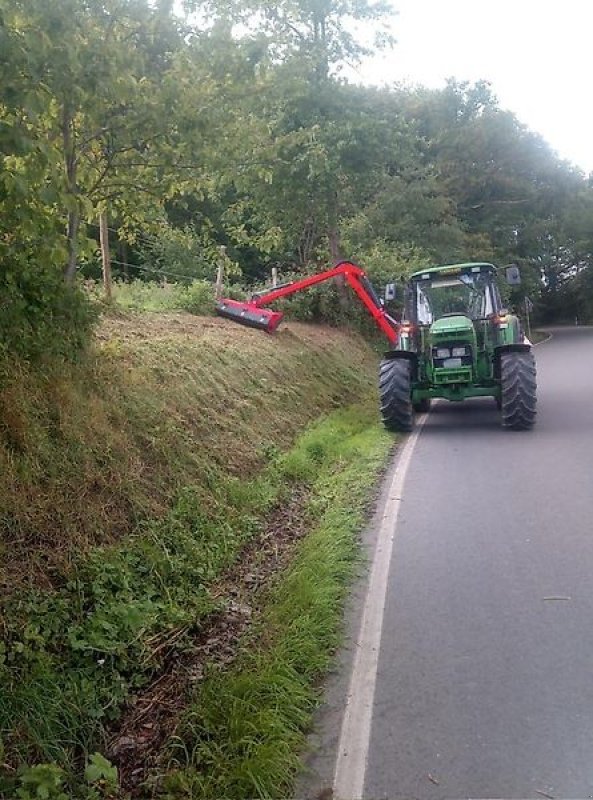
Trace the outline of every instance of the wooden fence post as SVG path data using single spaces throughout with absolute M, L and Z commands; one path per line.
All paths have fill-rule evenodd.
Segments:
M 105 298 L 108 303 L 112 303 L 112 280 L 111 261 L 109 245 L 108 216 L 106 211 L 102 211 L 99 216 L 99 224 L 100 242 L 102 265 L 103 282 L 105 293 Z

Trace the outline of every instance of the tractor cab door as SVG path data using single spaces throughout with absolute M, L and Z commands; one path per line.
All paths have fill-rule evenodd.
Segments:
M 426 295 L 418 284 L 416 295 L 416 320 L 419 325 L 430 325 L 433 321 L 433 314 L 428 297 Z

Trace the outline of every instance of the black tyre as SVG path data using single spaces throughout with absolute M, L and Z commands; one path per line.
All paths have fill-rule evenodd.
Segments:
M 431 406 L 431 398 L 423 398 L 417 402 L 413 404 L 413 408 L 415 412 L 420 413 L 425 413 L 429 411 Z
M 534 426 L 536 415 L 536 366 L 532 351 L 526 352 L 510 352 L 502 354 L 500 364 L 501 388 L 501 403 L 500 407 L 503 427 L 515 430 L 525 430 Z
M 386 429 L 393 431 L 409 431 L 413 428 L 414 414 L 411 399 L 411 362 L 406 359 L 383 359 L 380 365 L 380 378 L 379 383 L 381 416 Z

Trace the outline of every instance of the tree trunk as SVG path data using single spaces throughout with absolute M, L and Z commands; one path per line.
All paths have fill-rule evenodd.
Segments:
M 76 274 L 78 259 L 78 232 L 80 224 L 80 215 L 78 211 L 71 211 L 68 213 L 67 234 L 67 239 L 68 259 L 64 275 L 66 282 L 73 283 Z
M 227 260 L 226 247 L 222 244 L 219 248 L 220 255 L 218 261 L 218 265 L 215 286 L 215 298 L 218 302 L 222 298 L 224 291 L 224 277 L 225 267 Z
M 65 102 L 62 112 L 62 140 L 67 190 L 74 202 L 68 212 L 67 227 L 67 242 L 68 258 L 64 273 L 65 280 L 69 283 L 73 282 L 76 274 L 78 258 L 78 235 L 80 224 L 80 212 L 78 208 L 77 187 L 77 167 L 72 113 L 69 107 Z
M 332 264 L 335 264 L 342 260 L 342 253 L 339 232 L 336 227 L 332 225 L 332 226 L 328 232 L 329 247 Z
M 102 264 L 103 282 L 105 294 L 105 298 L 108 303 L 112 303 L 112 281 L 111 260 L 109 244 L 109 236 L 107 212 L 105 211 L 100 213 L 99 222 L 100 241 Z

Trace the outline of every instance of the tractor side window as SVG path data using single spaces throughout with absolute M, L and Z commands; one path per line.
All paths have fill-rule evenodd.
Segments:
M 491 307 L 490 312 L 491 314 L 498 313 L 502 306 L 502 301 L 500 293 L 497 284 L 492 284 L 490 288 L 490 297 Z
M 484 312 L 481 317 L 486 317 L 494 313 L 494 309 L 492 301 L 492 292 L 487 290 L 484 295 Z
M 432 323 L 433 317 L 429 302 L 427 297 L 419 286 L 417 292 L 417 320 L 419 325 L 428 325 Z
M 493 309 L 490 292 L 489 292 L 487 287 L 481 287 L 481 291 L 475 293 L 475 300 L 473 308 L 473 312 L 471 315 L 473 319 L 481 319 L 485 318 L 492 313 Z
M 468 310 L 469 316 L 473 319 L 483 319 L 493 312 L 494 308 L 488 279 L 482 275 L 461 275 L 460 279 L 469 289 L 470 293 L 468 305 Z

